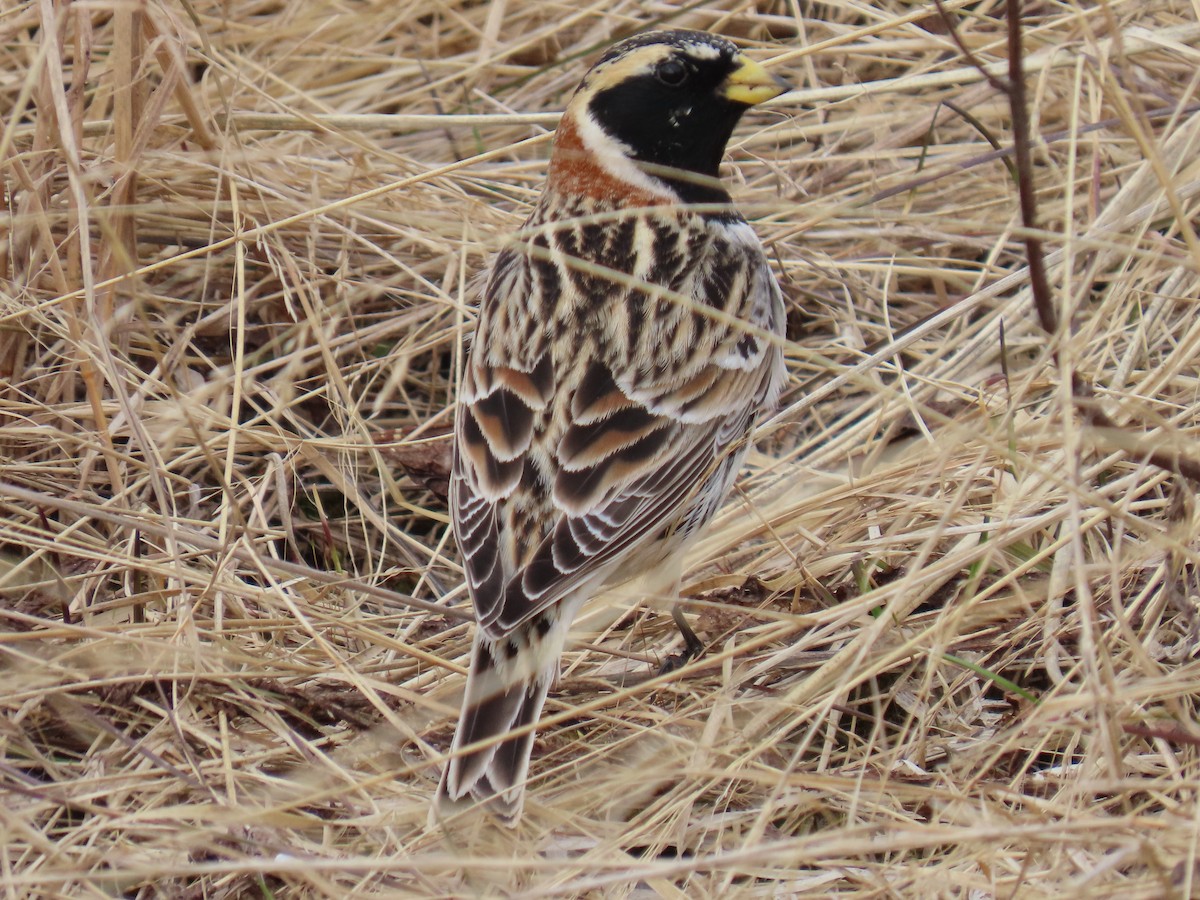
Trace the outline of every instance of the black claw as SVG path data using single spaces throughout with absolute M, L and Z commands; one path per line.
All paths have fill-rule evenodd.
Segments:
M 698 655 L 689 649 L 684 650 L 665 659 L 658 672 L 658 676 L 662 676 L 680 669 Z

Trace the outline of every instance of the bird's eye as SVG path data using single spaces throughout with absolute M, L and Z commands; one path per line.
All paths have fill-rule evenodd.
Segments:
M 674 59 L 668 59 L 658 65 L 655 71 L 656 78 L 662 83 L 671 87 L 677 87 L 681 85 L 687 80 L 689 73 L 687 66 L 678 60 Z

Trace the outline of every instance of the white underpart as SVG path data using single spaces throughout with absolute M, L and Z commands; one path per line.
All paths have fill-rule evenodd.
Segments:
M 592 116 L 586 111 L 577 116 L 577 133 L 586 150 L 590 152 L 599 166 L 617 179 L 668 200 L 673 197 L 663 184 L 649 176 L 632 160 L 633 149 L 605 132 Z
M 761 242 L 753 229 L 747 222 L 741 221 L 729 222 L 728 221 L 710 221 L 710 228 L 721 231 L 725 239 L 731 243 L 757 248 L 761 248 Z

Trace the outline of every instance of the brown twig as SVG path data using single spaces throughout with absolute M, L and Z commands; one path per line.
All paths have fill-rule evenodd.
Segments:
M 1026 231 L 1024 238 L 1030 274 L 1030 284 L 1036 310 L 1043 330 L 1054 340 L 1059 330 L 1059 318 L 1055 308 L 1046 272 L 1042 241 L 1038 235 L 1039 225 L 1033 171 L 1030 130 L 1023 65 L 1023 51 L 1021 21 L 1021 6 L 1019 0 L 1009 0 L 1006 11 L 1008 33 L 1009 77 L 1006 87 L 1012 116 L 1013 138 L 1022 221 Z

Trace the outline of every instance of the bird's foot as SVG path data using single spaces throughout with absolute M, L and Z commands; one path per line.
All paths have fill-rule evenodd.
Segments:
M 677 625 L 684 640 L 685 647 L 682 651 L 667 658 L 662 664 L 657 675 L 662 676 L 682 668 L 689 662 L 701 656 L 704 650 L 704 645 L 687 623 L 677 606 L 672 612 L 673 618 Z

